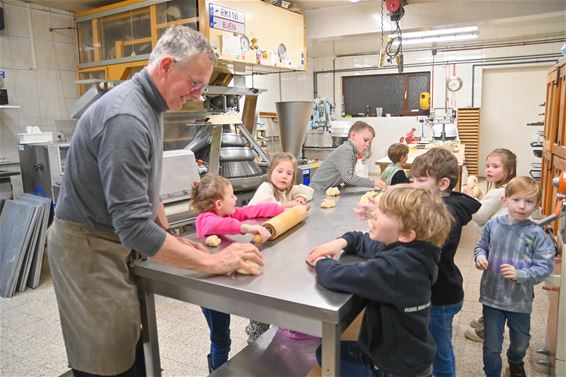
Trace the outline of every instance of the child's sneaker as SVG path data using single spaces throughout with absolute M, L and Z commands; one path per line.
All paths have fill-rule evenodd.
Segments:
M 476 319 L 472 319 L 469 324 L 471 327 L 475 329 L 479 327 L 479 326 L 483 326 L 483 316 Z
M 509 362 L 509 376 L 512 377 L 527 377 L 526 374 L 524 367 L 524 363 L 522 362 L 518 364 L 514 364 Z
M 479 332 L 478 333 L 477 329 L 471 328 L 472 329 L 467 329 L 465 332 L 465 337 L 470 340 L 477 342 L 483 342 L 483 331 Z

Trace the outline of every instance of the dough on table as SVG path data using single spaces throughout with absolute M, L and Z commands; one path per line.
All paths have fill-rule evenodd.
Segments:
M 360 199 L 359 204 L 364 205 L 369 205 L 370 203 L 370 198 L 375 200 L 379 200 L 379 198 L 383 193 L 384 192 L 376 191 L 367 191 Z M 368 218 L 368 224 L 371 229 L 372 226 L 372 220 Z
M 206 245 L 212 247 L 216 247 L 220 245 L 221 244 L 221 240 L 218 236 L 214 235 L 212 235 L 207 237 L 206 236 L 205 243 Z
M 340 190 L 336 187 L 332 187 L 326 190 L 326 196 L 340 196 Z
M 336 207 L 336 203 L 334 200 L 330 199 L 323 199 L 320 206 L 322 208 L 331 208 Z
M 252 267 L 256 269 L 260 270 L 260 266 L 256 263 L 252 261 L 248 260 L 246 260 L 245 263 L 247 266 Z M 250 274 L 247 270 L 243 269 L 239 269 L 235 271 L 239 274 L 246 275 L 250 275 Z
M 361 197 L 359 203 L 365 205 L 371 204 L 370 203 L 370 198 L 373 199 L 378 199 L 382 192 L 378 191 L 368 191 Z

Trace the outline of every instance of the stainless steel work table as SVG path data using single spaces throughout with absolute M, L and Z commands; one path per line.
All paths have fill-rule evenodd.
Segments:
M 137 262 L 132 269 L 139 283 L 142 306 L 143 337 L 145 348 L 148 375 L 159 376 L 161 372 L 155 312 L 154 293 L 216 310 L 322 337 L 322 368 L 324 376 L 337 376 L 340 369 L 340 334 L 363 308 L 360 300 L 351 295 L 330 291 L 317 284 L 314 269 L 306 264 L 304 260 L 308 252 L 317 245 L 327 242 L 348 231 L 368 229 L 367 222 L 358 220 L 352 211 L 359 199 L 368 189 L 353 188 L 343 191 L 339 198 L 335 198 L 337 206 L 331 209 L 320 209 L 321 196 L 316 196 L 312 202 L 309 216 L 305 221 L 274 241 L 269 241 L 261 247 L 265 264 L 262 275 L 256 276 L 233 275 L 229 276 L 212 276 L 162 264 L 150 259 Z M 219 250 L 233 241 L 246 242 L 251 238 L 247 236 L 230 236 L 229 240 L 224 240 Z

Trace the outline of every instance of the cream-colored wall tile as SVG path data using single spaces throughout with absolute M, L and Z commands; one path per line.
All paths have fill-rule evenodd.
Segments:
M 39 104 L 42 126 L 47 127 L 53 128 L 55 119 L 62 119 L 60 99 L 58 98 L 39 98 Z
M 35 126 L 41 126 L 41 119 L 39 109 L 39 101 L 38 97 L 18 97 L 18 105 L 20 105 L 19 116 L 19 126 L 21 130 L 20 132 L 25 132 L 25 127 L 30 125 Z
M 27 8 L 20 6 L 4 4 L 5 32 L 8 36 L 30 38 L 29 28 L 28 13 Z
M 37 88 L 37 72 L 30 70 L 15 70 L 13 73 L 13 78 L 14 90 L 13 92 L 15 97 L 28 97 L 37 96 L 38 93 Z
M 7 67 L 12 66 L 12 62 L 9 37 L 5 35 L 0 34 L 0 67 Z
M 48 41 L 36 40 L 35 43 L 37 64 L 39 69 L 57 69 L 57 63 L 54 46 L 52 42 Z M 62 59 L 63 57 L 59 57 Z
M 52 30 L 53 41 L 57 42 L 70 43 L 74 43 L 75 39 L 75 30 L 71 29 Z M 52 26 L 54 28 L 61 28 L 74 27 L 73 19 L 71 15 L 67 15 L 51 14 Z
M 32 22 L 33 38 L 37 40 L 46 40 L 51 41 L 52 39 L 51 33 L 49 32 L 49 28 L 52 27 L 51 23 L 51 19 L 48 12 L 37 10 L 32 10 L 31 12 Z
M 9 37 L 9 44 L 10 48 L 9 53 L 11 56 L 12 63 L 11 64 L 12 67 L 27 68 L 33 68 L 32 53 L 32 45 L 30 39 L 17 37 Z
M 62 119 L 70 119 L 70 113 L 69 109 L 74 105 L 77 100 L 76 96 L 75 98 L 63 98 L 62 102 L 63 110 L 62 115 Z M 242 105 L 243 107 L 243 103 L 242 101 Z
M 58 83 L 59 81 L 59 73 L 55 70 L 38 70 L 35 75 L 37 86 L 37 93 L 40 98 L 58 98 L 60 94 L 60 91 Z
M 78 98 L 77 89 L 77 84 L 75 84 L 76 76 L 75 71 L 59 71 L 59 75 L 60 79 L 59 83 L 60 85 L 60 92 L 61 97 L 68 98 Z
M 75 70 L 77 65 L 75 59 L 76 56 L 75 51 L 75 47 L 73 44 L 61 42 L 55 42 L 55 55 L 56 65 L 57 69 L 62 70 L 66 70 L 71 71 Z

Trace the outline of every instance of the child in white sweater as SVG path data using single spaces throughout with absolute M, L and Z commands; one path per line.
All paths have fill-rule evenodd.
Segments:
M 295 185 L 298 167 L 296 158 L 290 153 L 283 152 L 273 155 L 272 160 L 266 175 L 266 181 L 259 186 L 249 203 L 251 205 L 263 203 L 277 203 L 287 208 L 293 207 L 299 205 L 305 205 L 308 201 L 312 200 L 314 190 L 307 186 L 301 184 Z M 249 336 L 248 343 L 252 343 L 256 339 L 262 334 L 269 329 L 269 324 L 258 322 L 250 319 L 250 323 L 246 327 L 246 332 Z
M 505 194 L 505 188 L 507 183 L 516 176 L 516 155 L 508 149 L 498 148 L 489 153 L 486 158 L 486 165 L 485 176 L 488 183 L 488 191 L 481 201 L 481 208 L 472 216 L 472 220 L 478 225 L 480 232 L 483 227 L 490 219 L 507 214 L 507 208 L 502 201 Z M 483 317 L 470 321 L 471 329 L 466 330 L 465 337 L 470 340 L 482 343 L 484 335 Z M 470 195 L 465 186 L 463 193 Z
M 297 205 L 304 205 L 313 198 L 314 189 L 302 184 L 295 185 L 298 167 L 296 158 L 290 153 L 283 152 L 274 155 L 267 173 L 266 181 L 259 186 L 249 203 L 250 205 L 262 203 L 277 203 L 282 205 L 287 208 L 293 207 Z

